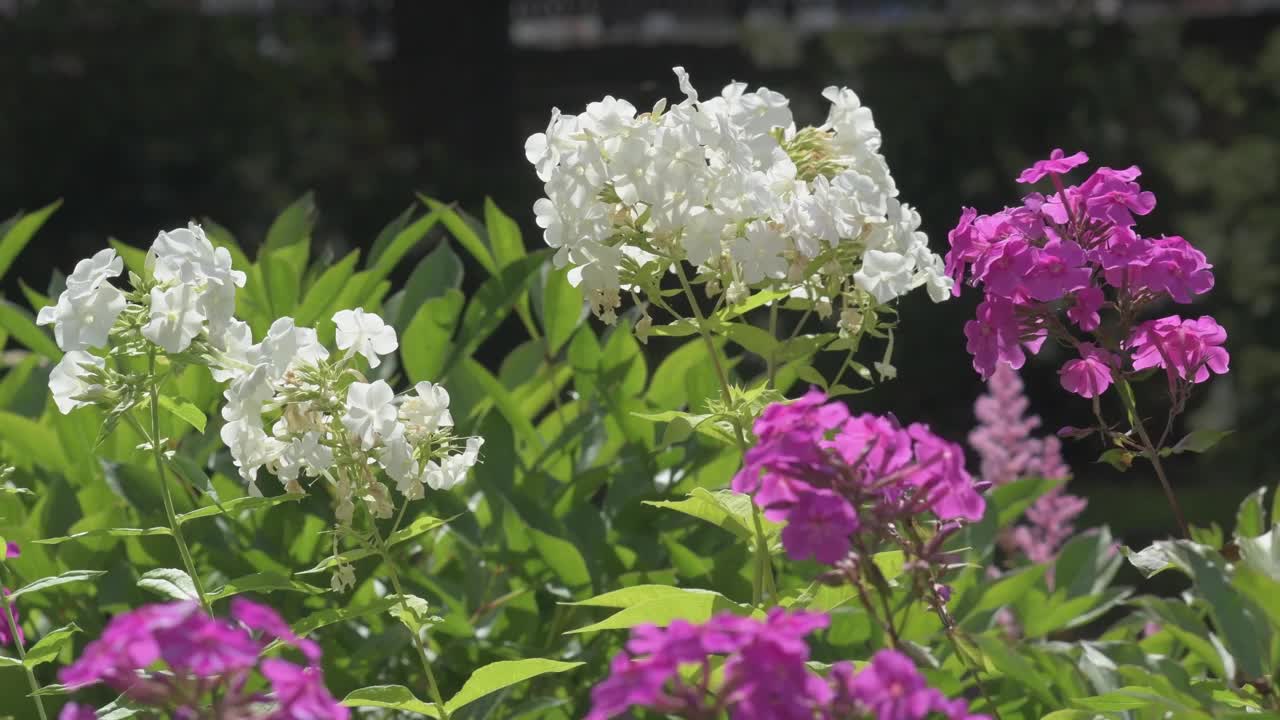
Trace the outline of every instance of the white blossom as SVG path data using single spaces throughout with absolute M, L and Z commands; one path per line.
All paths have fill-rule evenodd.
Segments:
M 153 288 L 150 293 L 150 321 L 141 329 L 144 336 L 170 353 L 183 352 L 204 327 L 205 318 L 196 305 L 196 298 L 190 285 L 184 283 L 180 283 L 168 289 Z
M 336 340 L 338 348 L 363 355 L 368 361 L 370 367 L 377 368 L 381 361 L 379 356 L 388 354 L 397 350 L 398 344 L 395 329 L 385 324 L 380 316 L 358 308 L 353 310 L 343 310 L 332 316 L 336 327 Z
M 464 452 L 449 456 L 438 462 L 434 461 L 428 462 L 423 474 L 423 482 L 435 490 L 450 490 L 465 479 L 467 471 L 478 462 L 479 451 L 483 444 L 483 439 L 478 437 L 468 438 Z
M 63 292 L 55 305 L 42 308 L 37 317 L 37 325 L 54 325 L 55 342 L 65 351 L 78 351 L 103 347 L 107 344 L 110 331 L 127 303 L 121 291 L 109 284 L 103 282 L 96 287 L 73 292 L 69 289 Z
M 88 365 L 100 369 L 105 368 L 105 360 L 86 352 L 73 350 L 65 353 L 63 357 L 50 373 L 49 386 L 56 406 L 61 413 L 68 414 L 74 409 L 90 404 L 87 400 L 76 399 L 90 392 L 102 390 L 102 386 L 91 382 L 86 379 L 88 372 L 84 366 Z
M 381 439 L 391 437 L 398 430 L 397 409 L 393 402 L 395 393 L 385 381 L 378 380 L 372 383 L 353 382 L 348 388 L 346 411 L 341 420 L 345 428 L 359 439 L 363 448 L 368 449 L 374 447 Z
M 258 471 L 262 466 L 274 463 L 285 450 L 285 444 L 265 433 L 255 418 L 244 418 L 226 423 L 220 431 L 220 437 L 230 450 L 235 465 L 239 470 L 241 477 L 248 483 L 251 494 L 261 494 L 256 485 Z
M 400 407 L 400 419 L 416 433 L 431 434 L 442 428 L 452 427 L 453 419 L 449 410 L 450 397 L 446 389 L 441 385 L 428 382 L 418 382 L 414 389 L 415 394 L 404 399 Z

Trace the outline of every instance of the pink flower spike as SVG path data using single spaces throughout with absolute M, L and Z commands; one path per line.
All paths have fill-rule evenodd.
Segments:
M 1069 156 L 1065 156 L 1064 151 L 1058 147 L 1050 152 L 1049 159 L 1036 161 L 1031 167 L 1024 170 L 1017 178 L 1018 183 L 1030 184 L 1038 181 L 1048 174 L 1063 174 L 1075 167 L 1086 163 L 1089 158 L 1085 152 L 1079 151 Z

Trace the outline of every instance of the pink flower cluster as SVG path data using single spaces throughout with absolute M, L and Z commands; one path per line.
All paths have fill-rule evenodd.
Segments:
M 296 636 L 274 609 L 235 597 L 230 608 L 235 622 L 207 616 L 195 602 L 152 604 L 111 619 L 101 636 L 86 647 L 80 658 L 60 672 L 60 681 L 73 689 L 103 683 L 134 702 L 167 710 L 174 718 L 259 718 L 263 720 L 346 720 L 350 712 L 330 695 L 323 682 L 318 644 Z M 295 648 L 306 658 L 306 666 L 275 657 L 259 658 L 270 642 L 279 641 Z M 60 720 L 77 720 L 94 716 L 92 709 L 73 703 L 64 708 Z M 247 692 L 255 668 L 272 688 L 270 694 Z
M 966 323 L 965 333 L 975 369 L 986 379 L 1001 364 L 1020 369 L 1027 351 L 1035 354 L 1049 337 L 1074 348 L 1079 356 L 1065 363 L 1060 372 L 1064 388 L 1090 399 L 1110 387 L 1115 373 L 1160 366 L 1174 379 L 1197 383 L 1228 369 L 1224 330 L 1209 317 L 1187 321 L 1175 315 L 1129 328 L 1141 309 L 1164 298 L 1184 304 L 1213 287 L 1214 277 L 1205 255 L 1179 236 L 1152 238 L 1137 235 L 1135 217 L 1151 213 L 1156 197 L 1138 185 L 1139 168 L 1118 170 L 1102 166 L 1081 184 L 1064 187 L 1061 175 L 1089 160 L 1083 151 L 1069 156 L 1055 149 L 1049 159 L 1039 161 L 1019 175 L 1018 182 L 1035 183 L 1048 175 L 1057 191 L 1047 196 L 1034 192 L 1023 198 L 1022 204 L 987 216 L 965 207 L 958 224 L 948 235 L 951 247 L 945 261 L 957 295 L 966 278 L 985 293 L 974 320 Z M 1113 310 L 1121 325 L 1116 343 L 1078 339 L 1070 328 L 1095 335 L 1102 325 L 1102 310 Z
M 941 519 L 980 520 L 986 504 L 964 466 L 964 452 L 958 445 L 942 440 L 921 423 L 903 427 L 893 418 L 866 414 L 853 416 L 841 402 L 828 402 L 821 390 L 813 389 L 795 402 L 770 404 L 753 426 L 758 442 L 745 455 L 744 466 L 731 483 L 734 491 L 751 494 L 770 520 L 788 522 L 782 533 L 783 544 L 791 559 L 813 558 L 822 563 L 835 564 L 850 554 L 851 535 L 861 530 L 875 531 L 889 521 L 929 511 Z
M 1016 371 L 1006 366 L 999 366 L 987 381 L 987 392 L 975 402 L 975 415 L 979 423 L 969 435 L 969 443 L 981 459 L 981 479 L 999 486 L 1027 476 L 1066 480 L 1071 473 L 1061 457 L 1060 442 L 1056 436 L 1036 437 L 1031 433 L 1041 424 L 1038 416 L 1028 414 L 1029 402 L 1023 391 L 1023 385 Z M 1087 500 L 1067 493 L 1060 486 L 1039 498 L 1025 513 L 1025 522 L 1014 527 L 1001 537 L 1001 544 L 1009 551 L 1021 553 L 1034 563 L 1045 562 L 1053 558 L 1062 544 L 1075 533 L 1074 520 L 1086 507 Z
M 14 643 L 14 638 L 10 626 L 9 618 L 0 616 L 0 647 L 5 647 Z M 13 627 L 17 628 L 17 642 L 21 645 L 25 640 L 19 623 L 20 621 L 16 605 L 10 603 L 10 615 Z M 5 549 L 5 559 L 14 558 L 20 556 L 20 548 L 15 542 L 7 542 Z M 6 588 L 0 589 L 7 597 L 11 592 Z
M 928 685 L 910 660 L 893 650 L 879 651 L 864 669 L 856 672 L 851 662 L 834 664 L 827 679 L 815 673 L 806 664 L 811 653 L 804 637 L 830 624 L 827 615 L 774 608 L 763 622 L 725 612 L 698 626 L 678 619 L 667 628 L 636 626 L 624 651 L 613 658 L 610 676 L 592 689 L 592 709 L 586 720 L 606 720 L 636 708 L 645 708 L 670 716 L 693 718 L 720 717 L 725 711 L 732 720 L 812 720 L 816 718 L 863 720 L 922 720 L 935 712 L 951 720 L 980 720 L 986 716 L 970 715 L 964 700 L 950 700 Z M 711 656 L 726 656 L 718 674 L 723 679 L 712 692 Z M 702 671 L 694 676 L 681 672 L 682 667 L 700 666 Z

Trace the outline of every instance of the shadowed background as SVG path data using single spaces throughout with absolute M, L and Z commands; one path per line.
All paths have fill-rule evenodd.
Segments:
M 522 0 L 463 3 L 393 0 L 0 0 L 0 215 L 65 199 L 4 290 L 14 297 L 18 278 L 39 289 L 112 237 L 143 246 L 161 229 L 208 216 L 229 228 L 251 249 L 278 211 L 309 190 L 321 212 L 315 241 L 335 254 L 369 245 L 385 223 L 413 203 L 417 190 L 476 212 L 487 194 L 521 223 L 530 247 L 542 245 L 529 208 L 542 189 L 523 156 L 523 138 L 544 128 L 552 105 L 571 113 L 608 93 L 645 106 L 679 93 L 670 66 L 684 65 L 705 95 L 734 78 L 788 94 L 799 123 L 821 123 L 827 108 L 819 93 L 826 84 L 849 85 L 873 109 L 902 198 L 919 208 L 936 252 L 965 204 L 987 212 L 1018 201 L 1017 171 L 1054 147 L 1088 150 L 1096 164 L 1143 167 L 1143 185 L 1158 195 L 1158 208 L 1139 225 L 1146 234 L 1182 234 L 1216 264 L 1217 288 L 1193 307 L 1167 309 L 1187 315 L 1214 314 L 1229 331 L 1233 371 L 1200 393 L 1182 426 L 1238 429 L 1211 454 L 1171 462 L 1171 473 L 1193 524 L 1226 523 L 1244 492 L 1277 481 L 1280 420 L 1272 410 L 1280 393 L 1280 206 L 1280 3 L 1258 0 L 1048 2 L 992 0 L 847 1 L 843 0 L 647 2 Z M 972 404 L 982 388 L 964 349 L 963 326 L 977 300 L 971 293 L 938 307 L 916 292 L 904 302 L 895 355 L 900 379 L 849 400 L 854 406 L 926 421 L 958 440 L 972 427 Z M 1076 475 L 1072 490 L 1092 500 L 1081 524 L 1108 522 L 1132 545 L 1173 528 L 1155 479 L 1144 467 L 1123 475 L 1094 461 L 1100 448 L 1085 441 L 1066 448 Z M 1047 351 L 1023 371 L 1034 407 L 1050 429 L 1088 422 L 1088 405 L 1057 387 L 1058 357 Z M 1153 414 L 1164 410 L 1157 392 L 1144 402 Z

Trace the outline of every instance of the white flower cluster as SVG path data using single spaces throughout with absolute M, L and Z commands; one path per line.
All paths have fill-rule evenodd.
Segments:
M 478 460 L 482 439 L 455 437 L 447 392 L 439 385 L 419 382 L 411 394 L 398 398 L 386 381 L 366 382 L 358 367 L 360 356 L 373 369 L 398 348 L 396 333 L 380 316 L 357 309 L 334 314 L 337 357 L 322 345 L 315 329 L 299 327 L 288 316 L 275 321 L 261 342 L 254 343 L 249 324 L 235 318 L 236 288 L 245 286 L 245 273 L 234 270 L 228 250 L 214 247 L 198 224 L 186 228 L 160 233 L 145 259 L 146 278 L 130 273 L 132 288 L 125 292 L 108 282 L 123 273 L 123 262 L 113 249 L 104 250 L 77 264 L 56 304 L 39 311 L 38 323 L 50 325 L 65 356 L 51 372 L 49 384 L 55 404 L 63 414 L 88 404 L 99 404 L 118 416 L 144 401 L 154 378 L 121 372 L 107 363 L 109 357 L 166 355 L 171 362 L 205 364 L 218 382 L 227 382 L 221 436 L 251 493 L 258 494 L 257 472 L 266 466 L 290 492 L 301 492 L 300 477 L 324 477 L 334 485 L 338 518 L 350 523 L 357 500 L 364 500 L 378 518 L 392 514 L 390 493 L 374 472 L 380 467 L 407 500 L 423 498 L 424 486 L 446 491 L 461 482 Z
M 187 227 L 159 233 L 146 256 L 147 280 L 130 274 L 134 287 L 127 293 L 108 282 L 123 273 L 123 261 L 113 249 L 106 249 L 78 262 L 56 304 L 41 309 L 36 320 L 39 325 L 52 325 L 56 343 L 66 354 L 51 374 L 50 387 L 59 410 L 66 413 L 87 403 L 86 397 L 102 389 L 98 381 L 105 362 L 87 351 L 107 347 L 113 331 L 122 334 L 120 351 L 126 354 L 145 354 L 129 331 L 169 353 L 185 353 L 199 337 L 211 348 L 220 348 L 234 315 L 236 288 L 245 286 L 246 274 L 232 269 L 230 253 L 224 248 L 215 248 L 200 226 L 193 223 Z
M 640 268 L 655 262 L 662 269 L 683 259 L 717 276 L 717 284 L 744 293 L 745 287 L 785 281 L 807 289 L 809 299 L 842 297 L 848 304 L 884 303 L 923 284 L 936 302 L 949 296 L 951 282 L 939 257 L 930 251 L 916 211 L 898 201 L 896 185 L 879 150 L 881 138 L 870 112 L 850 89 L 830 87 L 823 92 L 832 105 L 824 125 L 796 129 L 786 96 L 764 88 L 748 93 L 744 83 L 731 83 L 716 97 L 702 101 L 681 67 L 675 69 L 685 99 L 671 108 L 662 100 L 650 112 L 638 114 L 632 103 L 611 96 L 589 104 L 582 115 L 565 115 L 554 109 L 548 129 L 527 139 L 526 155 L 545 184 L 546 196 L 533 206 L 547 244 L 557 249 L 556 264 L 571 266 L 570 280 L 584 289 L 597 315 L 612 322 L 622 286 L 630 286 Z
M 333 483 L 338 500 L 337 515 L 342 523 L 351 523 L 357 500 L 363 500 L 376 517 L 389 517 L 394 510 L 388 489 L 372 471 L 380 466 L 406 500 L 422 499 L 425 487 L 446 491 L 461 482 L 478 460 L 482 439 L 469 437 L 461 447 L 453 434 L 448 395 L 443 386 L 419 382 L 411 394 L 399 397 L 383 379 L 367 383 L 354 366 L 354 357 L 363 356 L 372 368 L 398 347 L 396 332 L 377 315 L 357 309 L 340 311 L 335 315 L 337 359 L 318 341 L 315 329 L 297 327 L 292 318 L 277 319 L 262 342 L 252 345 L 247 326 L 234 320 L 228 333 L 228 347 L 214 373 L 219 380 L 228 380 L 221 435 L 244 479 L 255 494 L 258 470 L 265 467 L 279 478 L 288 492 L 301 492 L 299 476 L 325 477 Z

